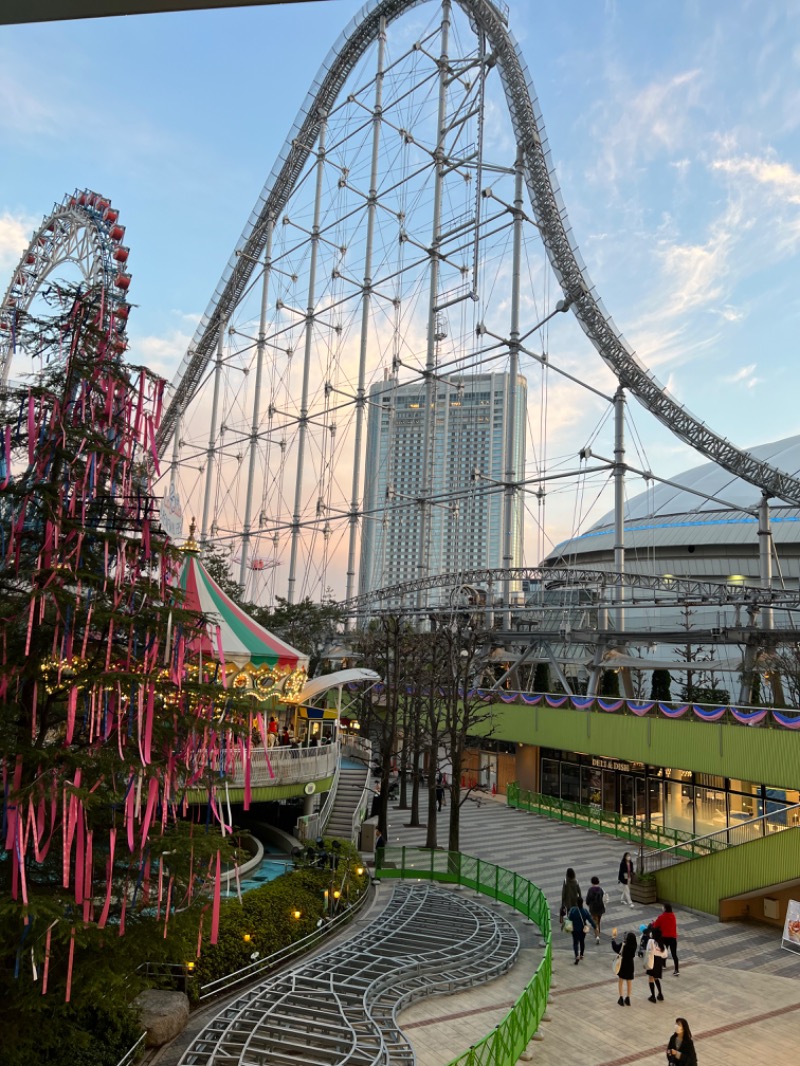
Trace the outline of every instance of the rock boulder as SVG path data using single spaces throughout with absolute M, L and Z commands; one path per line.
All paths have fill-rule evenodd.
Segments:
M 146 1032 L 146 1047 L 160 1047 L 176 1037 L 185 1027 L 189 1018 L 189 999 L 183 992 L 149 989 L 141 993 L 135 1000 L 135 1006 L 139 1008 L 141 1025 Z

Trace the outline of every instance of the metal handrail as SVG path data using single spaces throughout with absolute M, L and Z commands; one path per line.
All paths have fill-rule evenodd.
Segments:
M 141 1049 L 142 1045 L 146 1038 L 146 1032 L 143 1032 L 135 1044 L 131 1047 L 117 1064 L 117 1066 L 131 1066 L 139 1057 L 139 1053 Z
M 521 790 L 518 784 L 510 783 L 507 787 L 506 796 L 508 806 L 553 818 L 575 825 L 582 825 L 587 828 L 656 849 L 665 849 L 694 839 L 691 834 L 655 823 L 645 823 L 631 817 L 525 790 Z
M 295 827 L 295 834 L 299 840 L 305 842 L 309 840 L 315 840 L 324 833 L 325 827 L 330 816 L 337 791 L 341 772 L 341 758 L 336 765 L 333 781 L 320 810 L 310 815 L 301 816 L 298 820 Z
M 552 935 L 549 903 L 540 888 L 515 872 L 458 852 L 444 852 L 419 848 L 380 848 L 376 856 L 376 877 L 385 878 L 417 879 L 422 878 L 464 885 L 513 907 L 536 924 L 545 943 L 545 954 L 534 975 L 509 1012 L 493 1031 L 451 1062 L 448 1066 L 513 1066 L 539 1028 L 546 1010 L 552 975 Z
M 370 796 L 373 794 L 369 784 L 369 770 L 368 768 L 361 795 L 351 817 L 351 824 L 350 841 L 355 844 L 361 827 L 365 819 Z
M 266 753 L 270 765 L 269 769 L 263 759 L 264 751 L 260 748 L 251 755 L 250 766 L 250 783 L 252 788 L 292 784 L 326 777 L 332 772 L 340 757 L 340 746 L 337 740 L 333 744 L 316 747 L 275 747 L 267 749 Z M 240 753 L 236 751 L 233 761 L 233 771 L 221 779 L 231 788 L 244 786 L 244 770 Z
M 753 841 L 767 835 L 766 830 L 767 825 L 772 825 L 775 831 L 800 827 L 800 803 L 786 806 L 777 811 L 771 811 L 720 830 L 685 841 L 644 856 L 641 864 L 643 873 L 652 873 L 667 866 Z M 797 816 L 793 825 L 782 825 L 774 821 L 775 817 L 787 815 L 792 810 Z M 748 830 L 756 826 L 760 826 L 760 832 L 753 833 Z M 742 840 L 731 839 L 737 836 L 744 836 Z
M 262 959 L 257 960 L 245 967 L 200 986 L 198 1000 L 202 1002 L 227 991 L 241 984 L 258 978 L 262 973 L 273 970 L 290 959 L 308 950 L 317 943 L 326 939 L 359 912 L 368 897 L 366 890 L 355 902 L 318 928 L 299 940 Z

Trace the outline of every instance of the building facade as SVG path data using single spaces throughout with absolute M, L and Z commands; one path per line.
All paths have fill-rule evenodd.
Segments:
M 504 547 L 504 490 L 507 431 L 513 431 L 514 479 L 522 479 L 525 463 L 526 381 L 519 376 L 514 394 L 515 417 L 510 428 L 512 383 L 509 374 L 459 375 L 436 381 L 430 449 L 430 487 L 426 544 L 420 545 L 423 513 L 419 500 L 426 488 L 424 463 L 426 403 L 426 383 L 400 384 L 392 377 L 370 388 L 364 509 L 359 594 L 430 574 L 451 573 L 466 569 L 503 566 Z M 512 566 L 521 565 L 523 538 L 523 507 L 518 495 L 512 504 Z

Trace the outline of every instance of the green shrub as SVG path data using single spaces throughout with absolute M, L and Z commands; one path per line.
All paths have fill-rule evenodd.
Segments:
M 204 947 L 193 971 L 192 993 L 197 994 L 200 986 L 238 971 L 304 938 L 314 931 L 327 914 L 337 913 L 355 903 L 368 887 L 369 879 L 365 871 L 360 875 L 356 872 L 361 863 L 357 850 L 348 842 L 340 841 L 336 868 L 323 869 L 307 866 L 286 874 L 244 895 L 241 905 L 237 899 L 226 900 L 221 905 L 218 941 L 216 945 Z M 334 889 L 342 893 L 339 901 L 333 898 Z M 331 853 L 330 840 L 326 840 L 326 848 Z M 326 912 L 325 891 L 328 895 Z

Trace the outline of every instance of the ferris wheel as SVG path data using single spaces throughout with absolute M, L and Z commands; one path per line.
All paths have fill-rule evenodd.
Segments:
M 119 213 L 108 198 L 85 188 L 65 196 L 42 221 L 22 256 L 0 305 L 0 383 L 5 384 L 16 370 L 11 366 L 21 353 L 17 353 L 17 333 L 34 301 L 49 279 L 56 284 L 70 268 L 77 273 L 80 282 L 102 292 L 103 327 L 111 327 L 119 338 L 120 350 L 124 345 L 124 336 L 130 309 L 126 296 L 131 280 L 127 265 L 130 249 L 124 244 L 125 228 L 119 221 Z M 26 363 L 24 371 L 32 369 Z
M 239 580 L 246 585 L 251 557 L 276 559 L 289 601 L 324 594 L 334 582 L 348 599 L 359 589 L 428 574 L 445 564 L 454 572 L 492 564 L 511 567 L 520 557 L 525 484 L 537 489 L 533 520 L 543 527 L 544 481 L 552 461 L 547 428 L 554 339 L 569 320 L 577 323 L 620 385 L 684 442 L 772 495 L 800 505 L 800 481 L 741 451 L 688 413 L 638 360 L 602 306 L 580 257 L 559 191 L 538 102 L 521 52 L 509 30 L 507 7 L 489 0 L 374 0 L 353 19 L 322 65 L 218 284 L 174 381 L 158 440 L 171 493 L 201 518 L 200 539 L 230 544 L 239 561 Z M 561 374 L 559 384 L 581 387 L 580 375 Z

